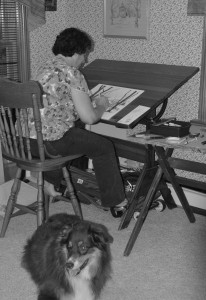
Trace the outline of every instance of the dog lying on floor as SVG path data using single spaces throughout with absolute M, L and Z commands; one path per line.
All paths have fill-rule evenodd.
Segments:
M 38 227 L 31 238 L 27 242 L 25 246 L 22 261 L 22 265 L 30 274 L 33 280 L 36 284 L 38 288 L 38 300 L 95 300 L 99 298 L 100 293 L 106 282 L 111 276 L 111 261 L 110 244 L 113 240 L 106 227 L 100 224 L 82 220 L 77 215 L 57 214 L 50 217 L 46 223 Z

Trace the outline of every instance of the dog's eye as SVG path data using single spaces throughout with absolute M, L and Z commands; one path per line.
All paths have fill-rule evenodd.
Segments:
M 88 248 L 86 244 L 82 241 L 81 240 L 78 244 L 78 246 L 80 253 L 84 254 L 85 253 L 87 252 Z

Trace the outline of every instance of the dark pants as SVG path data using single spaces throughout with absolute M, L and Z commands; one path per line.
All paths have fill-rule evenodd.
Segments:
M 67 131 L 61 139 L 54 141 L 46 141 L 45 143 L 47 150 L 50 154 L 56 155 L 59 154 L 63 156 L 71 155 L 76 154 L 83 154 L 92 159 L 97 182 L 100 190 L 102 206 L 106 206 L 109 207 L 117 205 L 125 199 L 124 187 L 123 184 L 114 147 L 111 141 L 97 134 L 87 130 L 80 128 L 74 127 Z M 58 187 L 63 177 L 62 171 L 60 170 L 49 172 L 44 172 L 44 179 Z

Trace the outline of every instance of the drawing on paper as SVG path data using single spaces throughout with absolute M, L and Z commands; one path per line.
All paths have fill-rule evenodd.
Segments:
M 144 91 L 144 90 L 135 89 L 109 85 L 99 84 L 98 84 L 90 91 L 91 93 L 91 97 L 94 104 L 95 106 L 95 102 L 98 101 L 98 97 L 102 95 L 103 95 L 108 98 L 109 102 L 109 106 L 107 110 L 103 115 L 101 119 L 104 120 L 109 120 L 115 117 L 116 119 L 116 115 L 120 113 L 124 108 L 130 104 L 140 96 Z M 150 109 L 149 107 L 138 105 L 135 109 L 129 112 L 119 120 L 117 120 L 117 122 L 129 126 L 131 123 Z

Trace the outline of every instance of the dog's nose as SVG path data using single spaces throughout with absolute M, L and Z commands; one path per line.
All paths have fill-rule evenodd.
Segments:
M 67 268 L 72 269 L 74 267 L 74 263 L 72 262 L 67 262 L 66 265 Z

